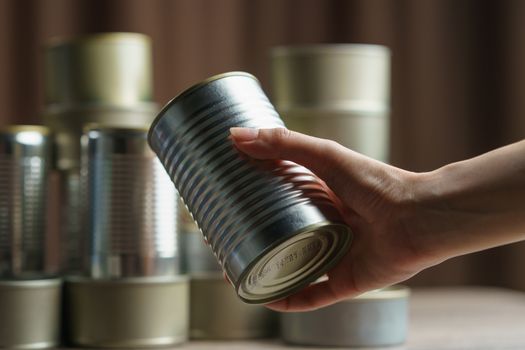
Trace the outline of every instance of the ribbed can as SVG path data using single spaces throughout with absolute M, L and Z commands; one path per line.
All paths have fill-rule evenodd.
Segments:
M 169 177 L 157 158 L 147 144 L 147 129 L 117 128 L 92 126 L 87 128 L 83 140 L 83 157 L 82 183 L 85 199 L 88 248 L 88 271 L 92 278 L 104 278 L 154 276 L 170 276 L 179 272 L 179 256 L 176 227 L 177 206 L 178 198 Z
M 180 194 L 240 298 L 249 303 L 264 303 L 282 298 L 304 287 L 325 273 L 346 253 L 351 237 L 351 231 L 343 222 L 334 203 L 335 198 L 326 185 L 307 169 L 288 161 L 256 161 L 240 153 L 229 138 L 229 128 L 241 126 L 256 128 L 283 128 L 284 124 L 262 90 L 256 78 L 246 73 L 234 72 L 213 77 L 187 90 L 170 102 L 161 112 L 150 129 L 149 142 L 163 163 Z
M 51 159 L 51 144 L 49 130 L 42 126 L 8 126 L 0 129 L 0 278 L 36 278 L 44 276 L 49 273 L 46 263 L 45 241 L 46 219 L 46 207 L 48 179 L 48 175 Z

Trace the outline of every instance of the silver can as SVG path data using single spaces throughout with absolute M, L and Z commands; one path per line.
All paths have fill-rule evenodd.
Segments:
M 40 278 L 51 272 L 46 265 L 45 243 L 46 217 L 46 208 L 48 177 L 51 159 L 51 149 L 50 132 L 45 126 L 8 126 L 0 129 L 0 278 Z
M 388 48 L 380 45 L 346 44 L 320 44 L 322 45 L 288 46 L 274 48 L 272 52 L 272 90 L 275 105 L 290 129 L 311 135 L 334 140 L 347 147 L 381 161 L 388 161 L 389 153 L 390 74 L 390 52 Z
M 294 312 L 281 314 L 281 336 L 284 341 L 291 344 L 313 346 L 371 347 L 399 345 L 404 342 L 407 336 L 408 324 L 409 289 L 402 286 L 394 286 L 385 289 L 369 292 L 355 298 L 346 300 L 330 306 L 309 312 Z
M 280 299 L 297 291 L 327 272 L 347 251 L 351 238 L 351 230 L 343 222 L 334 203 L 333 195 L 323 182 L 307 169 L 286 161 L 256 161 L 245 156 L 236 149 L 229 137 L 229 128 L 234 127 L 271 128 L 284 127 L 284 124 L 262 90 L 256 78 L 246 73 L 234 72 L 213 77 L 188 89 L 165 106 L 150 128 L 149 141 L 170 175 L 175 185 L 240 298 L 248 303 L 264 303 Z
M 85 219 L 87 230 L 88 247 L 89 275 L 95 278 L 135 277 L 146 276 L 171 276 L 179 272 L 179 256 L 176 227 L 176 223 L 178 196 L 166 172 L 155 155 L 148 146 L 146 139 L 147 134 L 146 129 L 119 128 L 92 126 L 86 129 L 83 141 L 84 150 L 82 184 L 85 197 L 86 213 Z

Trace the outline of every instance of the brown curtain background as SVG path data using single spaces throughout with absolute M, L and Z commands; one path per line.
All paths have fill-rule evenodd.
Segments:
M 524 138 L 525 126 L 525 1 L 436 0 L 135 0 L 0 0 L 0 123 L 40 123 L 39 113 L 42 109 L 42 45 L 53 36 L 69 36 L 94 32 L 117 31 L 141 32 L 150 35 L 154 40 L 155 97 L 162 104 L 190 84 L 213 74 L 231 70 L 246 70 L 259 77 L 265 88 L 269 90 L 269 49 L 274 45 L 316 43 L 371 43 L 388 45 L 392 51 L 392 163 L 413 171 L 430 170 L 450 162 L 457 161 Z M 420 274 L 410 282 L 414 285 L 465 284 L 499 285 L 525 289 L 525 243 L 509 246 L 454 259 Z

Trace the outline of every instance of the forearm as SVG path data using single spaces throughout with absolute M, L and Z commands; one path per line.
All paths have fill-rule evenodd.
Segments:
M 525 239 L 525 140 L 468 160 L 451 164 L 432 172 L 416 176 L 414 190 L 413 215 L 410 220 L 413 243 L 421 250 L 422 256 L 431 256 L 437 261 L 459 255 Z

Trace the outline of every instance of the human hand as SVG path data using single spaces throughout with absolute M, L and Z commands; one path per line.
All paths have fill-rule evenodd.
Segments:
M 411 241 L 411 235 L 404 219 L 410 217 L 410 205 L 412 197 L 412 183 L 417 180 L 417 175 L 374 160 L 352 151 L 334 142 L 305 135 L 284 129 L 262 129 L 232 128 L 231 133 L 233 141 L 238 149 L 250 156 L 259 159 L 280 159 L 293 161 L 310 169 L 328 185 L 344 204 L 342 216 L 344 220 L 354 231 L 354 240 L 347 254 L 328 274 L 328 280 L 314 284 L 287 298 L 267 305 L 270 308 L 280 311 L 302 311 L 318 308 L 375 289 L 403 281 L 421 270 L 439 261 L 431 256 L 419 256 L 418 251 Z

